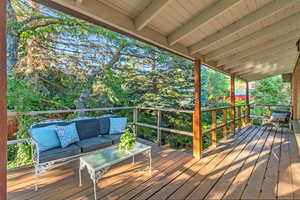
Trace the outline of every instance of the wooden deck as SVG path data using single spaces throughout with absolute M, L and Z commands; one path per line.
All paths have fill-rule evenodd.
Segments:
M 131 166 L 131 161 L 124 162 L 108 171 L 98 185 L 98 190 L 97 194 L 99 199 L 200 199 L 204 198 L 211 199 L 277 199 L 300 199 L 300 159 L 295 138 L 288 129 L 259 127 L 251 126 L 240 131 L 236 139 L 232 139 L 221 145 L 214 151 L 209 152 L 199 161 L 193 159 L 191 155 L 164 147 L 153 146 L 153 172 L 152 177 L 148 172 L 148 162 L 147 157 L 139 156 L 134 167 Z M 33 192 L 34 174 L 32 168 L 12 170 L 8 173 L 8 199 L 29 199 L 33 200 L 50 199 L 56 200 L 65 199 L 93 199 L 93 191 L 92 182 L 84 171 L 83 187 L 78 187 L 78 163 L 74 162 L 50 171 L 42 177 L 41 187 L 37 192 Z

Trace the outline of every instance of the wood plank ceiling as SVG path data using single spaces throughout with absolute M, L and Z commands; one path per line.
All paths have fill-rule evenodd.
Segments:
M 292 72 L 296 63 L 297 55 L 296 41 L 300 38 L 300 0 L 295 0 L 35 0 L 72 15 L 86 19 L 111 29 L 147 42 L 177 54 L 193 60 L 202 59 L 205 64 L 213 68 L 249 81 L 262 79 L 270 76 Z

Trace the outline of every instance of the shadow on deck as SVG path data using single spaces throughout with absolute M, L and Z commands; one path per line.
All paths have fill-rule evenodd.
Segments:
M 163 147 L 153 146 L 153 171 L 152 176 L 147 172 L 148 159 L 142 155 L 137 157 L 135 166 L 131 167 L 131 160 L 121 163 L 108 171 L 98 185 L 98 199 L 198 199 L 206 198 L 211 199 L 260 199 L 274 199 L 279 198 L 300 199 L 300 159 L 297 145 L 294 135 L 288 129 L 280 128 L 272 128 L 251 126 L 240 131 L 235 139 L 228 140 L 225 144 L 219 146 L 215 151 L 207 152 L 199 162 L 189 154 Z M 78 162 L 74 162 L 50 171 L 42 176 L 40 189 L 36 192 L 32 190 L 35 182 L 33 168 L 26 168 L 8 171 L 8 199 L 51 199 L 55 200 L 66 199 L 93 199 L 93 190 L 92 183 L 85 170 L 83 174 L 83 186 L 78 188 Z

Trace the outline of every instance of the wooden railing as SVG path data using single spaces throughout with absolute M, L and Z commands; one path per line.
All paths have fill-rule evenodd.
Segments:
M 249 105 L 238 105 L 233 108 L 231 106 L 218 108 L 203 110 L 202 109 L 202 113 L 210 112 L 211 114 L 212 120 L 212 124 L 211 129 L 203 131 L 202 134 L 205 135 L 210 133 L 211 134 L 212 142 L 212 146 L 215 147 L 217 146 L 217 129 L 223 128 L 223 138 L 227 140 L 228 132 L 228 126 L 230 126 L 230 133 L 234 135 L 236 128 L 236 124 L 239 130 L 243 127 L 243 124 L 246 125 L 250 122 L 250 114 Z M 223 118 L 221 125 L 217 123 L 217 112 L 222 110 L 223 114 L 222 113 Z M 235 116 L 231 115 L 231 110 L 234 109 Z M 228 115 L 230 112 L 229 121 L 228 120 Z
M 137 135 L 138 131 L 138 127 L 144 127 L 152 129 L 156 129 L 157 137 L 157 144 L 160 145 L 162 144 L 162 132 L 169 132 L 187 136 L 193 137 L 193 132 L 189 131 L 175 129 L 164 127 L 162 125 L 162 113 L 182 113 L 189 114 L 193 115 L 194 111 L 192 110 L 186 110 L 166 109 L 162 108 L 142 107 L 114 107 L 110 108 L 103 108 L 85 109 L 63 110 L 37 111 L 15 113 L 16 116 L 29 115 L 33 116 L 37 115 L 52 114 L 73 113 L 84 112 L 112 111 L 123 110 L 133 110 L 132 117 L 133 121 L 129 123 L 133 126 L 133 130 Z M 228 133 L 234 134 L 237 125 L 238 130 L 244 125 L 250 123 L 250 118 L 249 105 L 238 105 L 234 108 L 229 106 L 225 107 L 210 109 L 206 109 L 202 110 L 202 115 L 206 113 L 211 113 L 211 119 L 212 123 L 210 129 L 204 130 L 202 135 L 207 135 L 211 134 L 211 146 L 216 147 L 218 142 L 217 139 L 217 130 L 222 128 L 223 132 L 223 138 L 227 139 Z M 156 125 L 144 123 L 139 121 L 139 113 L 144 110 L 152 111 L 156 112 Z M 27 142 L 30 140 L 24 139 L 14 140 L 8 142 L 9 145 L 18 143 L 23 142 Z M 231 114 L 231 109 L 234 109 L 235 113 L 236 113 L 234 117 Z M 223 112 L 221 117 L 219 112 Z M 221 119 L 222 123 L 218 123 Z M 228 131 L 229 125 L 230 127 L 230 131 Z M 191 122 L 191 128 L 192 126 L 192 120 Z
M 206 135 L 211 134 L 212 147 L 217 147 L 217 130 L 223 127 L 223 138 L 227 140 L 228 132 L 228 126 L 230 126 L 230 134 L 234 134 L 237 125 L 238 129 L 242 128 L 243 124 L 246 125 L 250 123 L 250 105 L 238 105 L 233 108 L 230 106 L 210 109 L 206 109 L 201 111 L 203 113 L 211 113 L 211 122 L 212 120 L 211 128 L 207 130 L 203 130 L 202 135 Z M 162 131 L 167 132 L 175 133 L 188 136 L 193 136 L 193 132 L 167 128 L 161 126 L 161 112 L 166 112 L 185 113 L 192 114 L 195 112 L 192 110 L 187 110 L 165 109 L 161 108 L 143 107 L 135 107 L 134 110 L 134 119 L 133 123 L 135 132 L 136 133 L 138 126 L 145 127 L 157 130 L 157 142 L 160 146 L 161 142 L 161 137 Z M 144 123 L 138 121 L 138 115 L 141 110 L 150 110 L 156 112 L 156 120 L 157 124 L 153 125 Z M 217 114 L 218 110 L 223 112 L 222 118 L 224 123 L 218 124 Z M 235 116 L 230 115 L 230 119 L 228 122 L 228 115 L 232 109 L 236 110 L 235 111 Z

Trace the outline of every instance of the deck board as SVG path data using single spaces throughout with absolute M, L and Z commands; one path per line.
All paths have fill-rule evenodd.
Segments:
M 274 140 L 268 164 L 267 165 L 267 169 L 264 176 L 264 180 L 261 187 L 261 191 L 259 195 L 260 200 L 261 199 L 275 199 L 277 195 L 277 188 L 279 169 L 279 165 L 280 151 L 282 132 L 278 130 L 277 131 Z
M 291 171 L 290 165 L 291 166 L 289 151 L 290 135 L 287 131 L 282 130 L 282 138 L 281 145 L 280 162 L 279 175 L 278 192 L 278 198 L 281 199 L 292 199 L 293 197 L 293 187 Z
M 274 128 L 268 130 L 269 135 L 264 144 L 263 150 L 262 151 L 259 156 L 251 174 L 251 175 L 248 180 L 247 185 L 242 195 L 242 199 L 257 199 L 260 193 L 260 191 L 264 176 L 268 162 L 269 162 L 270 154 L 274 139 L 275 134 L 276 136 L 276 131 Z
M 275 128 L 252 126 L 240 131 L 234 139 L 232 138 L 218 146 L 215 150 L 207 151 L 202 159 L 198 160 L 194 159 L 191 154 L 170 149 L 170 148 L 153 145 L 153 174 L 148 174 L 148 158 L 142 155 L 136 157 L 136 162 L 133 167 L 130 159 L 115 166 L 105 174 L 103 178 L 98 184 L 97 194 L 98 198 L 110 200 L 117 199 L 202 199 L 230 199 L 234 198 L 251 199 L 300 199 L 300 180 L 299 176 L 300 170 L 300 158 L 297 143 L 294 135 L 288 128 Z M 36 193 L 33 189 L 35 179 L 33 169 L 29 167 L 8 171 L 8 198 L 15 200 L 28 199 L 32 200 L 43 199 L 55 200 L 66 199 L 73 199 L 82 200 L 93 199 L 93 192 L 92 183 L 86 171 L 83 172 L 83 186 L 78 188 L 78 162 L 76 161 L 47 172 L 41 179 L 41 186 Z

